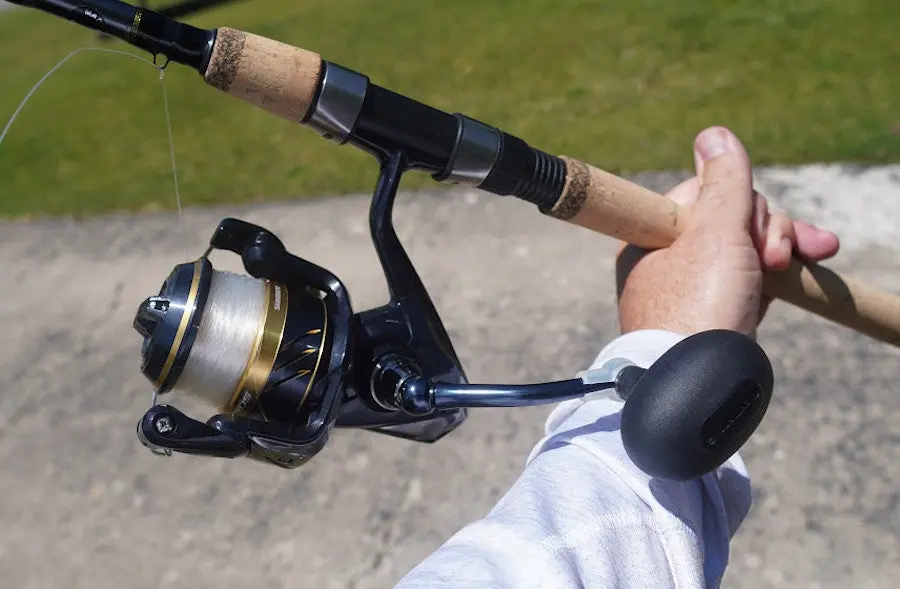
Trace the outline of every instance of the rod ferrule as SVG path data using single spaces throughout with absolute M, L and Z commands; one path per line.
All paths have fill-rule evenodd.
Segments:
M 475 187 L 479 187 L 489 175 L 499 155 L 502 140 L 500 131 L 465 115 L 457 113 L 453 116 L 458 120 L 459 132 L 455 148 L 445 170 L 442 174 L 432 176 L 436 181 L 457 184 L 463 184 Z
M 307 124 L 323 137 L 338 144 L 343 144 L 350 138 L 356 126 L 369 85 L 369 79 L 364 75 L 334 63 L 325 61 L 323 64 L 324 70 L 317 98 L 311 112 Z

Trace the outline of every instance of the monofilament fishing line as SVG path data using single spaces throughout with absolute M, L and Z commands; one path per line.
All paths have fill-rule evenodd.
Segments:
M 162 89 L 166 127 L 179 222 L 185 259 L 188 257 L 186 237 L 177 170 L 170 112 L 165 77 L 165 71 L 168 61 L 162 65 L 143 57 L 126 52 L 107 48 L 88 47 L 74 50 L 62 59 L 43 76 L 28 92 L 18 106 L 0 133 L 0 145 L 1 147 L 12 126 L 38 89 L 56 72 L 75 55 L 86 52 L 100 52 L 122 55 L 149 64 L 159 72 Z M 228 294 L 220 295 L 216 293 L 223 291 L 236 291 L 238 301 L 246 301 L 253 298 L 247 295 L 248 287 L 252 291 L 252 285 L 245 285 L 243 290 L 230 284 L 237 282 L 229 277 L 224 278 L 217 276 L 212 279 L 212 291 L 210 299 L 210 313 L 203 323 L 210 324 L 210 333 L 197 339 L 204 342 L 219 341 L 228 341 L 232 337 L 237 337 L 239 342 L 247 341 L 239 336 L 245 332 L 235 325 L 231 330 L 222 328 L 224 313 L 231 312 L 227 309 L 223 311 L 219 302 L 220 296 L 228 297 Z M 232 357 L 225 358 L 209 352 L 210 344 L 198 345 L 198 349 L 202 354 L 199 358 L 189 363 L 185 373 L 188 377 L 185 381 L 190 390 L 202 391 L 207 390 L 199 384 L 210 374 L 216 375 L 216 367 L 227 366 Z M 251 302 L 241 313 L 249 317 L 255 316 L 256 308 Z M 231 373 L 225 373 L 214 380 L 214 384 L 224 381 L 230 382 Z M 252 338 L 249 343 L 238 349 L 246 350 L 253 343 Z M 154 391 L 151 404 L 156 405 L 156 391 Z M 201 395 L 204 398 L 216 398 L 215 394 Z M 164 450 L 162 454 L 170 455 L 172 451 Z M 258 288 L 264 288 L 260 282 Z M 233 331 L 238 335 L 230 335 Z M 231 350 L 223 350 L 226 354 Z
M 191 353 L 172 392 L 202 399 L 218 407 L 226 406 L 241 383 L 264 324 L 267 298 L 266 285 L 261 281 L 247 276 L 224 271 L 213 270 L 208 299 Z M 97 51 L 124 55 L 149 64 L 160 72 L 169 149 L 185 258 L 188 257 L 170 114 L 165 78 L 166 63 L 162 65 L 134 54 L 105 48 L 82 48 L 71 52 L 41 78 L 27 94 L 0 135 L 0 145 L 28 101 L 45 81 L 72 57 L 80 52 Z
M 218 407 L 227 406 L 246 377 L 246 371 L 261 336 L 266 314 L 267 288 L 264 282 L 247 276 L 224 271 L 213 270 L 207 302 L 191 352 L 173 392 L 202 399 Z M 149 64 L 160 72 L 170 157 L 185 258 L 188 254 L 177 171 L 172 128 L 165 78 L 165 68 L 168 62 L 161 64 L 130 53 L 104 48 L 82 48 L 73 51 L 46 73 L 28 92 L 0 134 L 0 145 L 29 100 L 41 86 L 73 56 L 82 52 L 103 52 L 123 55 Z
M 173 137 L 167 93 L 165 82 L 165 68 L 168 64 L 168 60 L 161 66 L 154 61 L 127 52 L 106 48 L 89 47 L 74 50 L 65 57 L 45 74 L 29 91 L 16 109 L 0 134 L 0 147 L 11 127 L 36 91 L 58 70 L 70 59 L 77 54 L 84 52 L 101 52 L 122 55 L 147 63 L 159 71 L 162 88 L 166 123 L 176 200 L 185 259 L 188 257 L 185 231 L 181 201 L 180 189 L 178 181 Z

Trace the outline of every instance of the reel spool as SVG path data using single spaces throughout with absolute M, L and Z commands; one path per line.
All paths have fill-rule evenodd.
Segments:
M 402 154 L 386 155 L 370 212 L 371 233 L 392 297 L 382 306 L 354 314 L 346 288 L 334 274 L 287 251 L 281 241 L 266 229 L 240 220 L 225 218 L 213 234 L 208 251 L 198 259 L 175 267 L 157 294 L 140 303 L 133 325 L 143 338 L 141 371 L 154 387 L 154 404 L 138 423 L 138 439 L 158 454 L 175 452 L 223 457 L 246 456 L 287 468 L 299 467 L 323 449 L 334 427 L 353 427 L 427 443 L 435 442 L 463 424 L 471 407 L 510 407 L 554 403 L 609 389 L 624 402 L 620 426 L 626 451 L 638 467 L 651 476 L 690 481 L 717 468 L 743 445 L 762 420 L 772 394 L 773 378 L 769 359 L 753 339 L 733 331 L 706 331 L 682 340 L 646 370 L 620 360 L 571 380 L 522 385 L 470 384 L 437 312 L 392 227 L 391 211 L 403 165 Z M 156 395 L 200 398 L 219 412 L 204 422 L 194 420 L 169 404 L 156 404 Z M 208 256 L 216 248 L 240 254 L 247 276 L 215 270 Z
M 299 466 L 324 445 L 327 428 L 322 428 L 337 407 L 351 312 L 338 280 L 319 267 L 295 262 L 275 237 L 261 228 L 233 220 L 224 220 L 211 241 L 209 250 L 198 260 L 176 266 L 157 293 L 140 304 L 133 327 L 143 336 L 141 371 L 153 384 L 156 395 L 184 395 L 201 399 L 222 413 L 205 425 L 191 420 L 171 406 L 153 406 L 139 426 L 139 436 L 146 445 L 167 450 L 225 455 L 249 453 L 288 466 Z M 216 248 L 244 253 L 255 277 L 215 270 L 207 255 Z M 250 424 L 259 424 L 270 438 L 254 443 Z M 290 452 L 272 450 L 286 443 L 291 446 Z
M 332 341 L 327 308 L 321 298 L 304 289 L 291 292 L 281 283 L 213 269 L 209 258 L 203 257 L 194 262 L 177 266 L 164 284 L 159 294 L 144 301 L 137 312 L 134 326 L 145 338 L 140 369 L 157 389 L 158 394 L 172 393 L 199 398 L 223 412 L 266 420 L 268 415 L 298 419 L 297 408 L 321 405 L 322 387 L 316 385 L 330 362 Z

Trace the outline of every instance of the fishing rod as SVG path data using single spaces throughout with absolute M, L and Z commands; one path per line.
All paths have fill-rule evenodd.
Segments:
M 323 58 L 315 52 L 228 27 L 202 30 L 153 11 L 115 0 L 11 0 L 15 4 L 35 8 L 113 36 L 153 54 L 196 70 L 208 85 L 287 120 L 307 126 L 333 142 L 352 145 L 381 158 L 385 151 L 403 150 L 407 169 L 428 172 L 438 182 L 468 185 L 498 195 L 513 196 L 534 204 L 541 213 L 644 248 L 668 247 L 686 226 L 687 210 L 652 191 L 571 157 L 553 156 L 504 131 L 459 113 L 449 114 L 373 83 L 366 76 Z M 765 293 L 888 344 L 900 347 L 900 298 L 817 265 L 794 259 L 786 271 L 765 273 Z
M 624 400 L 621 431 L 627 452 L 641 469 L 655 476 L 685 480 L 710 472 L 738 450 L 760 423 L 772 393 L 772 368 L 764 352 L 750 337 L 716 329 L 684 339 L 646 370 L 619 360 L 570 380 L 529 385 L 470 385 L 444 326 L 391 224 L 393 205 L 401 176 L 412 169 L 430 174 L 436 182 L 467 185 L 501 196 L 513 196 L 534 205 L 542 214 L 646 248 L 668 247 L 685 227 L 687 209 L 651 191 L 574 158 L 546 153 L 520 138 L 461 113 L 447 113 L 373 83 L 367 76 L 322 58 L 318 53 L 233 28 L 202 29 L 118 0 L 12 0 L 118 38 L 155 56 L 195 69 L 208 85 L 292 122 L 309 127 L 328 140 L 356 147 L 374 156 L 381 167 L 370 207 L 370 232 L 389 287 L 390 301 L 383 306 L 355 313 L 344 285 L 329 271 L 286 251 L 279 238 L 264 228 L 236 219 L 223 219 L 198 260 L 176 266 L 159 291 L 140 304 L 133 326 L 144 337 L 141 370 L 153 384 L 154 402 L 137 427 L 139 440 L 158 453 L 179 452 L 228 457 L 247 456 L 289 468 L 303 465 L 323 448 L 333 427 L 358 427 L 422 442 L 435 442 L 465 421 L 467 408 L 533 405 L 595 395 L 609 395 Z M 787 271 L 765 274 L 764 292 L 889 344 L 900 345 L 900 298 L 795 259 Z M 222 412 L 201 423 L 168 405 L 156 405 L 157 396 L 172 392 L 203 398 Z M 241 255 L 247 276 L 214 270 L 208 256 L 216 249 Z

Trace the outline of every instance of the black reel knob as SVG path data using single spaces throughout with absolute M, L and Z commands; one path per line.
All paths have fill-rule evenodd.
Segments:
M 626 451 L 634 463 L 644 472 L 658 478 L 681 481 L 695 479 L 715 470 L 737 452 L 759 425 L 767 409 L 773 389 L 773 373 L 770 361 L 760 346 L 748 336 L 730 330 L 710 330 L 685 338 L 656 361 L 637 381 L 628 395 L 622 414 L 621 433 Z

